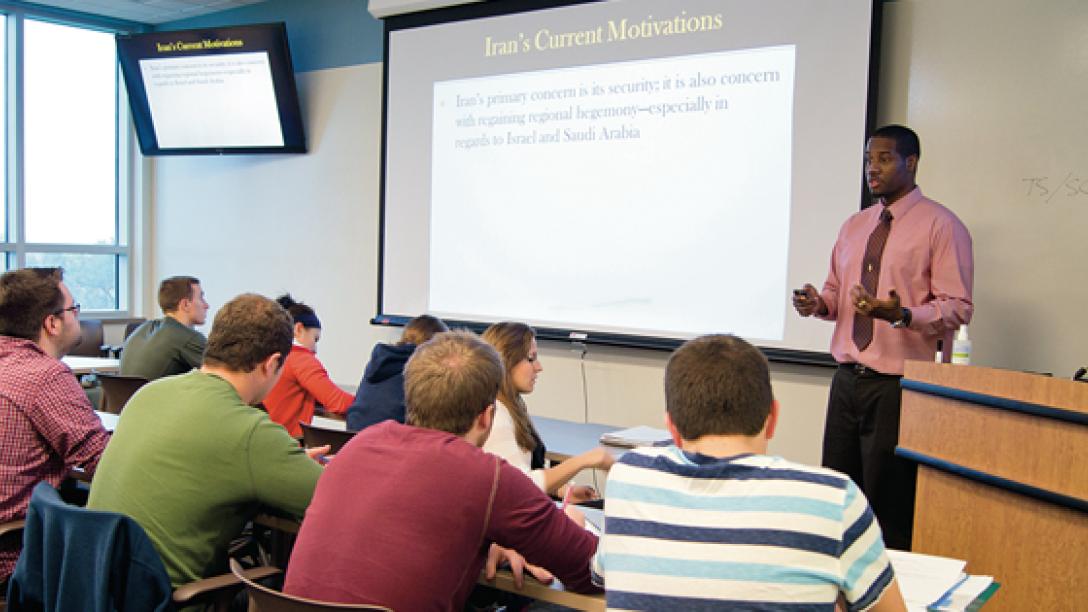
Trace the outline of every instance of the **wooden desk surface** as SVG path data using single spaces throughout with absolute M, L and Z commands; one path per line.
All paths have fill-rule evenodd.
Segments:
M 120 363 L 119 359 L 79 356 L 66 356 L 61 359 L 72 371 L 74 374 L 79 375 L 89 374 L 94 372 L 109 373 L 118 373 L 120 368 Z
M 561 583 L 557 581 L 550 585 L 545 585 L 526 574 L 523 586 L 520 590 L 515 586 L 513 575 L 509 570 L 500 570 L 493 581 L 486 580 L 481 572 L 478 584 L 486 585 L 504 591 L 520 595 L 541 601 L 557 604 L 578 610 L 603 612 L 606 608 L 605 595 L 601 593 L 590 595 L 580 594 L 565 590 Z
M 558 581 L 550 585 L 545 585 L 526 575 L 522 590 L 515 586 L 512 573 L 508 570 L 499 570 L 494 581 L 487 581 L 481 573 L 477 583 L 539 600 L 555 603 L 579 610 L 605 611 L 605 600 L 603 594 L 587 595 L 566 591 Z M 300 522 L 294 519 L 263 513 L 254 518 L 254 523 L 264 526 L 291 536 L 296 535 L 300 527 Z M 290 551 L 286 550 L 284 558 L 273 561 L 275 565 L 285 567 Z

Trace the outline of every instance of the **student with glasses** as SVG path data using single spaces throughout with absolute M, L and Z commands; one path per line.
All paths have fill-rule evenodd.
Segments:
M 61 360 L 81 339 L 79 316 L 80 308 L 65 285 L 62 268 L 27 268 L 8 272 L 0 276 L 0 524 L 24 518 L 32 490 L 37 483 L 44 480 L 57 487 L 71 468 L 78 467 L 93 475 L 109 437 L 75 376 Z M 7 582 L 19 553 L 19 537 L 0 539 L 0 585 Z

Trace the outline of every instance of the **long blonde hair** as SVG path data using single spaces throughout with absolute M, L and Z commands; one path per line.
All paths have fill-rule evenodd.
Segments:
M 519 447 L 528 452 L 532 452 L 536 446 L 536 433 L 520 391 L 514 385 L 511 373 L 512 369 L 529 356 L 535 333 L 531 327 L 522 323 L 512 322 L 501 322 L 490 326 L 482 333 L 482 338 L 497 350 L 502 360 L 505 372 L 498 396 L 499 400 L 507 407 L 514 424 L 515 438 Z

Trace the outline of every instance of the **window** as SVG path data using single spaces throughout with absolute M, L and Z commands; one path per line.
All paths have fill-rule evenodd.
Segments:
M 4 212 L 0 235 L 0 262 L 4 270 L 27 266 L 63 266 L 67 285 L 85 310 L 101 315 L 127 314 L 130 277 L 129 195 L 125 179 L 129 162 L 129 123 L 119 77 L 113 32 L 83 24 L 46 20 L 28 12 L 13 11 L 3 16 L 2 45 L 9 86 L 0 92 L 6 106 L 5 145 L 0 151 L 13 153 L 12 159 L 5 159 Z
M 8 195 L 6 172 L 1 172 L 0 177 L 0 190 L 2 190 L 4 203 L 3 212 L 6 214 L 0 215 L 0 245 L 5 245 L 8 241 L 8 227 L 11 216 L 7 205 Z M 7 50 L 7 33 L 8 19 L 6 15 L 0 15 L 0 50 Z M 9 269 L 8 252 L 1 252 L 0 257 L 0 271 L 5 271 Z M 0 146 L 0 168 L 7 168 L 7 146 Z M 0 79 L 0 100 L 7 100 L 7 79 Z M 6 129 L 3 143 L 7 143 Z

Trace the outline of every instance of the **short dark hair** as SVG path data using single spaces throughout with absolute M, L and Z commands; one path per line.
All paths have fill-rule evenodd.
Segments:
M 688 341 L 673 353 L 668 362 L 665 374 L 665 388 L 667 412 L 683 440 L 695 440 L 706 435 L 756 435 L 762 430 L 770 411 L 773 400 L 767 361 L 761 352 L 744 340 L 731 335 L 708 335 Z
M 0 276 L 0 335 L 15 337 L 35 341 L 40 340 L 42 327 L 46 317 L 64 308 L 64 296 L 59 286 L 63 279 L 63 269 L 58 267 L 48 268 L 25 268 L 7 272 Z
M 406 414 L 406 422 L 411 425 L 443 431 L 462 436 L 471 429 L 473 422 L 482 411 L 495 402 L 503 375 L 502 365 L 496 350 L 471 332 L 460 330 L 438 334 L 417 349 L 407 363 L 404 369 Z
M 222 367 L 235 372 L 246 373 L 252 371 L 272 354 L 279 353 L 279 366 L 283 364 L 292 347 L 293 333 L 291 319 L 281 306 L 274 301 L 263 296 L 249 293 L 240 295 L 226 303 L 216 314 L 203 357 L 204 364 Z
M 308 305 L 297 301 L 288 293 L 277 298 L 276 301 L 288 314 L 291 318 L 293 323 L 300 323 L 306 328 L 320 328 L 321 326 L 314 309 Z
M 200 285 L 199 279 L 191 276 L 174 276 L 163 280 L 160 284 L 158 294 L 158 301 L 163 313 L 169 313 L 177 310 L 181 300 L 192 297 L 194 285 Z
M 916 159 L 920 159 L 920 142 L 918 136 L 912 129 L 901 125 L 891 124 L 879 128 L 872 133 L 871 137 L 878 137 L 892 139 L 896 144 L 896 150 L 899 155 L 904 158 L 914 155 Z
M 424 314 L 411 319 L 406 325 L 403 331 L 401 339 L 398 344 L 409 344 L 420 345 L 428 341 L 436 334 L 449 331 L 447 325 L 440 319 L 431 315 Z

